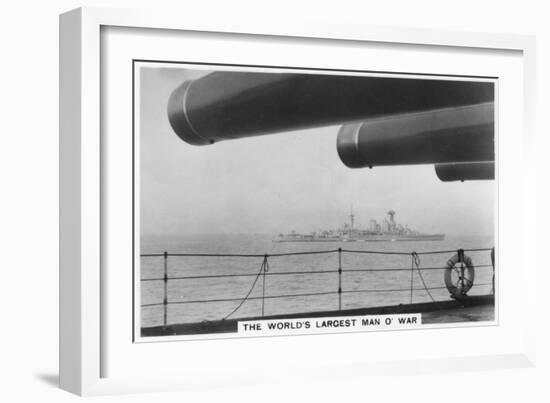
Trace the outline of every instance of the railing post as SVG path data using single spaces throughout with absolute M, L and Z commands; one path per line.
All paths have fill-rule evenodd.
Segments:
M 338 269 L 338 302 L 339 310 L 341 310 L 342 306 L 342 248 L 338 248 L 338 258 L 339 262 Z
M 495 249 L 494 246 L 491 250 L 491 259 L 493 271 L 492 282 L 492 293 L 494 296 L 495 292 Z
M 166 250 L 164 253 L 164 288 L 163 309 L 163 326 L 166 327 L 167 325 L 167 318 L 168 298 L 168 291 L 167 287 L 168 283 L 168 266 L 167 264 L 168 254 Z
M 413 300 L 414 279 L 414 252 L 411 256 L 411 268 L 410 287 L 410 304 L 412 304 Z
M 268 269 L 268 263 L 267 258 L 268 260 L 268 256 L 266 253 L 264 256 L 264 260 L 262 266 L 263 283 L 262 292 L 262 317 L 264 317 L 265 296 L 265 286 L 266 276 L 266 272 Z
M 464 261 L 464 249 L 460 249 L 457 251 L 458 259 L 460 263 L 461 287 L 461 295 L 464 295 L 464 287 L 465 285 L 464 280 L 465 280 L 464 276 L 465 272 Z

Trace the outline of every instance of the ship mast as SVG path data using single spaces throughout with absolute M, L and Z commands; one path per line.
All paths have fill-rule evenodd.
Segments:
M 353 213 L 353 207 L 351 204 L 350 212 L 350 216 L 349 214 L 351 225 L 351 232 L 353 232 L 354 228 L 354 217 L 355 217 Z

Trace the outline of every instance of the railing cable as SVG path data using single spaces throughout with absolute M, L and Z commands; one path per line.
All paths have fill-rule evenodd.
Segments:
M 223 321 L 227 319 L 237 311 L 238 311 L 250 296 L 258 280 L 262 274 L 263 273 L 268 270 L 268 266 L 267 259 L 268 255 L 264 255 L 264 259 L 261 265 L 260 269 L 255 278 L 248 292 L 235 309 L 233 310 L 227 315 L 223 318 Z
M 247 301 L 266 299 L 294 298 L 301 297 L 309 297 L 329 295 L 335 295 L 339 293 L 336 291 L 328 291 L 326 292 L 316 292 L 291 294 L 271 295 L 252 297 L 248 297 Z M 223 299 L 196 300 L 170 301 L 169 305 L 208 303 L 216 303 L 227 302 L 242 301 L 242 298 L 227 298 Z M 343 290 L 341 294 L 358 293 L 379 293 L 402 292 L 406 292 L 410 291 L 410 288 L 395 288 L 391 289 L 367 289 Z M 141 304 L 141 308 L 145 308 L 163 306 L 162 302 L 158 303 Z M 448 288 L 444 286 L 440 286 L 436 287 L 429 287 L 428 290 L 443 290 Z M 491 286 L 491 283 L 478 283 L 475 287 Z M 425 291 L 425 288 L 414 287 L 413 291 Z
M 240 257 L 242 258 L 247 257 L 251 258 L 264 256 L 264 254 L 233 254 L 229 253 L 223 254 L 199 253 L 171 253 L 167 256 L 182 257 Z M 296 252 L 280 253 L 275 253 L 268 255 L 271 257 L 296 256 L 303 255 L 328 254 L 333 253 L 338 253 L 340 249 L 332 249 L 328 250 Z M 401 255 L 405 256 L 411 254 L 408 252 L 386 251 L 358 250 L 350 249 L 342 249 L 341 252 L 347 253 L 368 254 L 391 255 Z M 417 252 L 418 255 L 443 254 L 456 252 L 456 250 L 438 250 L 436 251 L 431 251 Z M 464 249 L 464 251 L 471 252 L 491 251 L 493 248 L 474 248 L 470 249 Z M 163 257 L 164 253 L 149 253 L 147 254 L 140 254 L 140 257 Z
M 412 263 L 415 268 L 416 266 L 416 269 L 418 273 L 424 288 L 424 289 L 430 298 L 434 305 L 438 310 L 442 309 L 438 306 L 437 302 L 430 292 L 428 287 L 425 281 L 420 268 L 420 259 L 419 255 L 415 252 L 412 252 L 411 257 L 412 255 Z

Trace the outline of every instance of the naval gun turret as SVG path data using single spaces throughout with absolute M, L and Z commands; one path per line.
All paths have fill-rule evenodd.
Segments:
M 175 133 L 188 144 L 204 146 L 222 141 L 301 129 L 343 124 L 338 136 L 337 147 L 340 158 L 345 165 L 352 168 L 372 167 L 381 165 L 436 164 L 437 175 L 443 180 L 489 179 L 494 176 L 494 83 L 490 81 L 465 81 L 453 79 L 428 79 L 424 78 L 329 74 L 217 71 L 197 79 L 184 82 L 173 91 L 168 101 L 168 119 Z

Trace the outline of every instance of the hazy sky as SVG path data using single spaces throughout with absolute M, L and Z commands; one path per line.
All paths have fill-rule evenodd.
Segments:
M 396 210 L 396 221 L 425 233 L 443 232 L 447 234 L 489 235 L 493 233 L 494 195 L 495 181 L 442 182 L 437 178 L 433 165 L 415 166 L 377 167 L 370 169 L 348 169 L 339 159 L 336 148 L 337 126 L 290 132 L 221 142 L 207 146 L 192 146 L 179 139 L 168 123 L 166 108 L 168 98 L 173 89 L 187 79 L 199 77 L 208 71 L 178 68 L 141 67 L 140 98 L 141 108 L 140 125 L 141 227 L 141 235 L 186 235 L 200 233 L 286 233 L 292 230 L 307 232 L 322 229 L 336 229 L 346 222 L 352 205 L 356 218 L 356 227 L 367 227 L 369 219 L 382 220 L 389 209 Z

